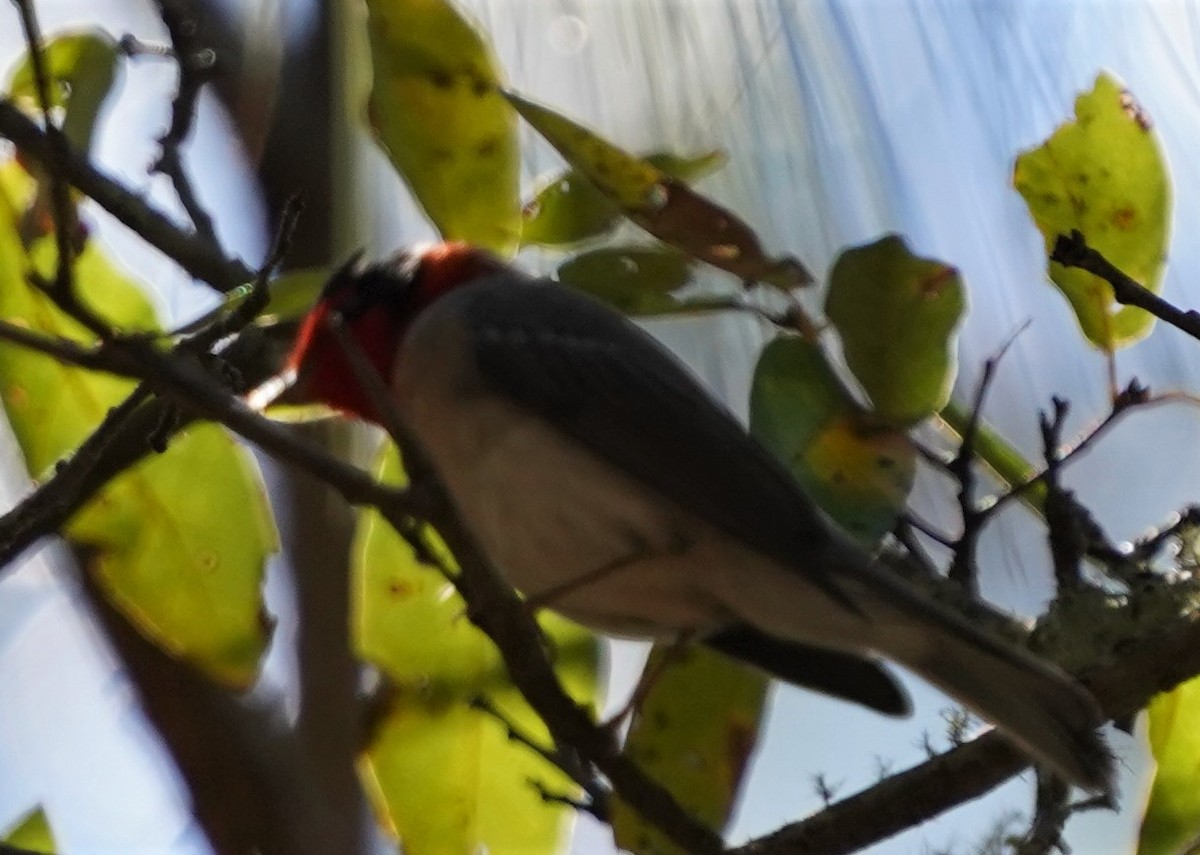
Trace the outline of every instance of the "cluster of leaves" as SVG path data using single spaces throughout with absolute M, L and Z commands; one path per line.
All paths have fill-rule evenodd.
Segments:
M 967 306 L 964 285 L 954 266 L 915 255 L 897 235 L 844 251 L 829 271 L 821 321 L 810 317 L 793 292 L 811 278 L 798 260 L 769 255 L 748 223 L 689 186 L 722 165 L 724 154 L 632 153 L 545 106 L 506 89 L 486 39 L 445 0 L 368 0 L 374 79 L 367 115 L 378 138 L 442 237 L 484 245 L 505 256 L 527 246 L 562 255 L 555 277 L 637 316 L 745 307 L 760 291 L 789 307 L 780 314 L 760 309 L 779 329 L 754 368 L 750 430 L 782 457 L 818 503 L 865 544 L 874 546 L 894 529 L 907 503 L 919 461 L 910 433 L 947 407 L 954 380 L 954 333 Z M 461 617 L 463 603 L 376 514 L 362 515 L 354 551 L 353 648 L 388 679 L 359 767 L 382 825 L 412 853 L 469 850 L 553 852 L 566 829 L 564 800 L 578 798 L 579 786 L 529 746 L 545 744 L 548 732 L 507 680 L 492 644 Z M 113 482 L 73 519 L 66 534 L 111 599 L 148 637 L 231 687 L 252 684 L 269 638 L 260 594 L 264 563 L 277 544 L 261 481 L 244 452 L 216 425 L 199 425 Z M 1169 211 L 1169 182 L 1146 118 L 1115 81 L 1104 75 L 1076 104 L 1076 120 L 1018 160 L 1014 179 L 1048 245 L 1076 228 L 1116 264 L 1153 288 L 1161 281 Z M 768 681 L 709 652 L 695 651 L 663 669 L 623 748 L 702 820 L 716 828 L 727 821 L 761 723 Z M 0 348 L 0 395 L 32 473 L 50 472 L 133 387 L 5 343 Z M 55 259 L 45 176 L 14 161 L 0 166 L 0 316 L 33 330 L 90 346 L 96 337 L 64 314 L 27 275 L 30 269 L 49 277 Z M 1200 824 L 1196 800 L 1182 795 L 1197 755 L 1190 743 L 1185 688 L 1151 707 L 1152 740 L 1164 767 L 1144 824 L 1145 852 L 1168 852 Z M 116 45 L 101 33 L 60 36 L 46 48 L 66 137 L 86 152 L 98 114 L 121 65 Z M 1051 264 L 1050 276 L 1069 298 L 1088 340 L 1110 353 L 1149 331 L 1150 315 L 1115 305 L 1110 285 L 1092 274 Z M 121 331 L 166 339 L 140 289 L 83 236 L 76 270 L 82 296 Z M 566 687 L 584 704 L 597 696 L 598 641 L 585 631 L 551 615 L 540 621 Z M 522 117 L 563 156 L 564 168 L 521 201 L 517 125 Z M 609 814 L 618 844 L 635 852 L 679 851 L 619 799 Z M 730 275 L 721 296 L 690 297 L 687 287 L 702 264 Z M 295 312 L 320 279 L 308 274 L 268 311 Z M 8 79 L 11 98 L 33 99 L 35 77 L 25 63 Z M 387 450 L 379 463 L 383 481 L 403 480 L 398 456 Z

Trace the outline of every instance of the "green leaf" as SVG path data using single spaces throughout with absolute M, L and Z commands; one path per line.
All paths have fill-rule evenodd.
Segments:
M 155 455 L 109 484 L 100 496 L 74 517 L 65 533 L 73 543 L 87 547 L 89 571 L 95 573 L 104 591 L 147 635 L 172 652 L 194 662 L 212 677 L 241 688 L 253 683 L 269 637 L 260 594 L 266 558 L 278 548 L 276 534 L 257 467 L 247 453 L 218 425 L 204 424 L 188 428 L 174 440 L 165 454 Z
M 688 256 L 668 248 L 642 247 L 610 247 L 590 251 L 570 258 L 559 267 L 556 275 L 560 282 L 592 295 L 631 315 L 649 315 L 673 312 L 680 308 L 680 304 L 670 294 L 686 284 L 690 276 L 691 266 Z
M 680 651 L 656 646 L 645 669 L 654 685 L 641 705 L 623 750 L 652 777 L 668 788 L 684 808 L 696 818 L 717 831 L 727 824 L 759 733 L 769 678 L 702 647 Z M 617 846 L 640 855 L 679 853 L 684 852 L 619 798 L 613 800 L 612 825 Z
M 840 336 L 847 364 L 869 397 L 878 416 L 897 425 L 912 425 L 940 409 L 949 399 L 956 370 L 952 336 L 965 310 L 965 292 L 957 269 L 938 261 L 914 256 L 901 236 L 889 235 L 874 243 L 842 252 L 832 271 L 824 310 Z
M 751 390 L 750 411 L 751 432 L 786 463 L 816 503 L 853 536 L 871 546 L 892 528 L 906 504 L 915 476 L 916 450 L 905 433 L 861 409 L 844 390 L 818 346 L 796 337 L 778 337 L 767 346 L 757 364 Z
M 304 316 L 315 304 L 321 291 L 331 274 L 331 270 L 326 267 L 319 267 L 288 271 L 272 281 L 270 298 L 262 316 L 264 321 L 283 322 L 294 321 Z
M 46 853 L 52 855 L 57 849 L 51 827 L 43 809 L 39 807 L 20 818 L 12 829 L 0 835 L 0 842 L 32 852 Z
M 1079 230 L 1089 243 L 1117 267 L 1154 292 L 1161 288 L 1171 214 L 1171 187 L 1163 154 L 1149 120 L 1131 95 L 1112 75 L 1101 73 L 1091 91 L 1080 95 L 1075 102 L 1075 120 L 1061 125 L 1042 146 L 1022 153 L 1016 160 L 1013 183 L 1024 199 L 1050 253 L 1058 236 Z M 1142 338 L 1152 327 L 1153 317 L 1139 308 L 1116 305 L 1110 285 L 1091 273 L 1050 262 L 1049 276 L 1070 302 L 1086 338 L 1108 352 Z
M 218 426 L 201 424 L 175 439 L 164 454 L 154 455 L 112 481 L 72 518 L 64 534 L 84 552 L 104 591 L 147 636 L 221 681 L 240 687 L 252 683 L 268 639 L 260 592 L 266 558 L 277 547 L 274 528 L 258 472 L 249 455 Z M 0 399 L 31 473 L 39 477 L 84 440 L 107 413 L 133 390 L 131 381 L 68 366 L 40 353 L 0 342 Z M 13 162 L 0 167 L 0 317 L 40 333 L 92 344 L 93 338 L 25 280 L 30 263 L 46 273 L 54 267 L 53 238 L 38 239 L 26 254 L 17 235 L 20 212 L 33 183 Z M 141 290 L 114 268 L 95 244 L 88 244 L 76 261 L 75 276 L 81 298 L 101 310 L 111 324 L 124 331 L 155 331 L 158 327 L 151 307 Z
M 52 82 L 49 93 L 52 106 L 64 109 L 60 124 L 64 135 L 75 150 L 85 154 L 90 151 L 95 125 L 104 102 L 112 90 L 120 64 L 118 46 L 107 33 L 96 29 L 56 37 L 44 45 L 43 54 Z M 39 184 L 38 191 L 22 214 L 20 225 L 21 240 L 27 245 L 37 238 L 50 234 L 53 229 L 53 207 L 45 170 L 36 162 L 22 163 Z M 7 76 L 7 88 L 12 98 L 29 111 L 40 114 L 41 107 L 31 61 L 27 53 Z M 74 237 L 82 244 L 85 234 L 81 229 Z M 72 190 L 71 197 L 76 200 L 79 194 Z
M 492 52 L 480 34 L 447 0 L 368 0 L 369 29 L 374 75 L 368 110 L 370 123 L 381 144 L 444 239 L 467 241 L 509 256 L 517 249 L 521 223 L 519 191 L 519 156 L 516 115 L 500 93 L 500 76 Z
M 1138 851 L 1139 855 L 1171 855 L 1184 851 L 1188 843 L 1200 836 L 1200 805 L 1196 785 L 1200 770 L 1200 678 L 1196 678 L 1154 698 L 1148 706 L 1150 750 L 1158 766 L 1141 826 Z
M 755 232 L 733 213 L 692 190 L 683 182 L 649 161 L 629 153 L 577 123 L 548 108 L 507 91 L 507 97 L 531 126 L 556 148 L 569 165 L 594 184 L 635 223 L 664 242 L 748 282 L 765 281 L 781 287 L 796 287 L 812 280 L 798 260 L 788 257 L 773 259 L 766 256 Z
M 288 271 L 270 282 L 268 302 L 256 319 L 259 323 L 265 325 L 294 322 L 302 318 L 315 304 L 332 271 L 327 267 L 315 267 Z M 192 334 L 204 329 L 238 311 L 253 294 L 255 283 L 247 282 L 222 295 L 222 300 L 217 306 L 198 317 L 172 330 L 172 335 L 177 336 Z
M 48 71 L 54 82 L 50 94 L 53 106 L 65 107 L 65 114 L 62 129 L 72 147 L 81 152 L 89 152 L 96 121 L 102 106 L 113 87 L 120 64 L 120 55 L 117 43 L 103 30 L 91 29 L 57 36 L 44 44 L 43 53 Z M 12 98 L 19 100 L 35 110 L 40 109 L 32 65 L 27 53 L 7 76 L 6 88 Z
M 547 729 L 511 685 L 495 646 L 464 615 L 465 606 L 450 584 L 434 570 L 420 565 L 406 543 L 374 512 L 361 516 L 354 553 L 355 588 L 353 621 L 356 648 L 361 658 L 381 668 L 393 688 L 386 709 L 374 727 L 359 765 L 369 796 L 382 825 L 400 838 L 407 855 L 450 852 L 549 853 L 560 849 L 571 813 L 562 806 L 545 803 L 529 781 L 537 781 L 554 793 L 574 796 L 579 788 L 529 748 L 509 739 L 505 728 L 490 715 L 468 705 L 473 698 L 484 695 L 525 735 L 549 747 Z M 595 636 L 561 618 L 548 614 L 539 620 L 565 688 L 579 703 L 594 703 L 599 650 Z M 403 481 L 398 454 L 389 446 L 380 477 L 389 482 Z
M 569 169 L 548 181 L 523 208 L 522 245 L 560 246 L 572 244 L 603 235 L 614 227 L 622 215 L 619 206 L 577 169 Z M 689 157 L 663 152 L 645 155 L 646 162 L 667 174 L 688 182 L 717 170 L 727 160 L 723 151 L 715 150 Z

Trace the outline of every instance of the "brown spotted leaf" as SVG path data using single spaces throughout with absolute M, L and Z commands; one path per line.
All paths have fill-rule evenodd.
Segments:
M 762 673 L 745 667 L 703 647 L 680 651 L 657 647 L 652 654 L 645 671 L 655 681 L 632 726 L 624 750 L 645 772 L 668 788 L 683 807 L 716 831 L 727 824 L 757 740 L 769 681 Z M 614 799 L 612 822 L 615 840 L 620 847 L 640 855 L 671 855 L 682 851 L 620 799 Z
M 615 227 L 622 215 L 620 207 L 577 169 L 568 169 L 547 181 L 523 207 L 522 244 L 559 247 L 602 236 Z M 727 159 L 723 151 L 715 150 L 692 156 L 682 156 L 667 152 L 656 152 L 645 156 L 646 162 L 672 176 L 690 182 L 719 168 Z
M 1074 120 L 1064 124 L 1042 145 L 1018 156 L 1013 178 L 1050 252 L 1058 237 L 1077 230 L 1112 263 L 1153 292 L 1160 288 L 1165 265 L 1171 215 L 1171 186 L 1163 153 L 1149 120 L 1128 91 L 1112 76 L 1101 73 L 1092 90 L 1077 97 Z M 1146 336 L 1153 324 L 1153 317 L 1142 309 L 1116 304 L 1110 285 L 1090 272 L 1049 263 L 1049 276 L 1070 302 L 1085 336 L 1098 347 L 1109 352 Z
M 785 289 L 811 282 L 811 277 L 799 261 L 792 257 L 772 258 L 767 256 L 755 232 L 734 213 L 689 188 L 684 182 L 643 158 L 633 155 L 583 126 L 546 107 L 509 92 L 507 97 L 524 118 L 557 149 L 567 162 L 611 199 L 631 220 L 657 238 L 701 260 L 733 274 L 747 282 L 769 282 Z
M 444 239 L 469 241 L 507 256 L 516 251 L 520 232 L 519 166 L 516 115 L 500 93 L 500 75 L 489 45 L 448 0 L 368 0 L 368 21 L 374 74 L 368 110 L 371 125 L 387 153 Z

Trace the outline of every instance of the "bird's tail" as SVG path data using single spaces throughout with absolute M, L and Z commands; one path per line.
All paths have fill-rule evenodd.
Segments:
M 1015 744 L 1031 756 L 1079 786 L 1095 792 L 1108 792 L 1112 770 L 1112 757 L 1097 730 L 1104 719 L 1093 697 L 1069 676 L 1018 648 L 1000 644 L 972 629 L 969 634 L 958 628 L 931 639 L 934 646 L 925 654 L 905 658 L 901 662 L 994 725 Z
M 877 564 L 869 569 L 876 595 L 868 598 L 867 615 L 878 631 L 877 651 L 907 667 L 997 727 L 1014 744 L 1073 783 L 1094 792 L 1109 792 L 1113 758 L 1098 731 L 1105 717 L 1092 695 L 1065 672 L 1021 647 L 988 634 L 948 608 L 917 593 Z

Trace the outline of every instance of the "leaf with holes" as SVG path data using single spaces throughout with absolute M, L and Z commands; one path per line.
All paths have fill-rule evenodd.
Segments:
M 265 561 L 276 546 L 275 532 L 259 474 L 250 456 L 216 425 L 198 425 L 174 439 L 164 454 L 154 455 L 112 481 L 72 518 L 64 534 L 84 553 L 103 590 L 148 637 L 222 681 L 240 687 L 252 683 L 268 639 L 261 592 Z M 77 446 L 133 388 L 131 381 L 69 366 L 30 350 L 3 342 L 0 346 L 0 399 L 31 473 L 40 477 Z M 94 338 L 56 308 L 44 294 L 29 285 L 25 275 L 30 265 L 47 275 L 55 266 L 53 238 L 38 239 L 26 254 L 18 235 L 19 214 L 33 189 L 31 180 L 13 162 L 0 166 L 0 317 L 33 331 L 91 344 Z M 74 267 L 80 296 L 123 332 L 157 330 L 155 315 L 141 290 L 115 269 L 93 242 L 85 248 Z
M 688 256 L 669 248 L 641 247 L 610 247 L 590 251 L 573 257 L 559 266 L 556 275 L 560 282 L 590 294 L 631 315 L 650 315 L 670 313 L 681 309 L 681 304 L 670 295 L 688 282 L 692 265 Z
M 695 818 L 718 831 L 728 822 L 759 734 L 769 680 L 766 676 L 704 648 L 695 647 L 680 651 L 656 646 L 645 669 L 654 682 L 633 723 L 623 751 L 651 776 L 666 787 Z M 677 853 L 682 851 L 619 798 L 613 800 L 612 825 L 617 846 L 640 855 Z
M 819 347 L 797 337 L 778 337 L 767 346 L 757 364 L 751 390 L 750 431 L 787 464 L 812 498 L 838 523 L 863 544 L 873 545 L 892 528 L 905 506 L 915 478 L 916 451 L 904 431 L 879 422 L 878 418 L 855 404 L 832 371 Z
M 632 221 L 660 240 L 748 282 L 767 282 L 787 288 L 809 283 L 812 279 L 797 259 L 789 257 L 774 259 L 766 255 L 755 232 L 735 214 L 694 191 L 664 169 L 630 153 L 553 110 L 508 92 L 507 96 L 527 122 L 552 145 L 569 164 L 614 202 Z
M 443 238 L 470 242 L 510 256 L 518 246 L 521 218 L 518 181 L 519 161 L 516 115 L 500 92 L 500 72 L 485 40 L 448 0 L 368 0 L 368 27 L 374 73 L 368 108 L 369 122 L 384 149 Z
M 548 181 L 523 208 L 522 244 L 554 247 L 567 245 L 602 236 L 614 228 L 622 215 L 620 207 L 577 169 L 568 169 Z M 667 174 L 689 183 L 718 169 L 727 160 L 723 151 L 715 150 L 689 157 L 663 152 L 646 155 L 645 162 Z
M 1154 292 L 1160 289 L 1165 265 L 1172 206 L 1170 180 L 1162 150 L 1148 118 L 1129 92 L 1112 75 L 1101 73 L 1091 91 L 1080 95 L 1075 102 L 1075 119 L 1060 126 L 1042 146 L 1022 153 L 1016 160 L 1013 180 L 1044 240 L 1048 254 L 1059 236 L 1079 229 L 1089 244 L 1124 272 Z M 1098 347 L 1108 352 L 1146 336 L 1153 324 L 1153 316 L 1140 309 L 1115 303 L 1110 284 L 1088 272 L 1049 262 L 1049 277 L 1069 300 L 1085 336 Z
M 558 795 L 577 796 L 578 787 L 533 751 L 510 738 L 500 721 L 469 704 L 474 697 L 485 696 L 521 733 L 549 747 L 548 730 L 509 681 L 499 655 L 491 641 L 464 616 L 465 605 L 449 583 L 433 569 L 418 564 L 409 546 L 374 512 L 361 516 L 354 549 L 353 633 L 359 657 L 381 669 L 390 687 L 377 706 L 359 768 L 372 804 L 384 827 L 400 839 L 406 853 L 491 852 L 549 853 L 559 851 L 569 826 L 570 810 L 543 800 L 531 781 Z M 564 687 L 579 703 L 594 704 L 599 651 L 597 638 L 579 627 L 551 614 L 539 620 Z M 389 446 L 379 477 L 389 483 L 403 481 L 397 452 Z
M 1197 797 L 1196 784 L 1200 761 L 1200 677 L 1182 684 L 1171 691 L 1156 696 L 1148 706 L 1149 736 L 1151 752 L 1157 764 L 1157 768 L 1141 825 L 1138 850 L 1138 855 L 1170 855 L 1187 850 L 1187 845 L 1200 835 L 1200 801 Z
M 914 424 L 940 409 L 948 401 L 956 370 L 953 348 L 955 330 L 965 310 L 965 293 L 958 270 L 941 262 L 914 256 L 901 236 L 889 235 L 874 243 L 844 251 L 832 269 L 824 310 L 840 336 L 847 364 L 871 400 L 875 412 L 881 419 L 903 426 Z

